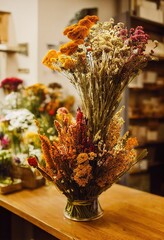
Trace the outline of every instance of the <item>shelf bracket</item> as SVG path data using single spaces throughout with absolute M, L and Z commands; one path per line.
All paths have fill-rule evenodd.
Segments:
M 17 53 L 22 54 L 26 56 L 28 56 L 28 43 L 22 43 L 18 44 L 18 46 Z

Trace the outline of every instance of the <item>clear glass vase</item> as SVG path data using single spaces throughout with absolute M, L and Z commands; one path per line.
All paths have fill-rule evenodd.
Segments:
M 64 216 L 69 219 L 76 221 L 89 221 L 97 219 L 103 216 L 103 211 L 100 205 L 97 197 L 95 198 L 94 198 L 86 200 L 79 200 L 71 201 L 68 199 L 67 198 L 67 203 L 64 212 Z

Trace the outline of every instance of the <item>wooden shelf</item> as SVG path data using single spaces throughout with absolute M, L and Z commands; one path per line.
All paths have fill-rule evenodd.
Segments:
M 139 120 L 143 121 L 144 119 L 144 121 L 151 120 L 157 120 L 161 121 L 162 120 L 163 121 L 164 120 L 164 116 L 158 116 L 160 117 L 152 116 L 131 116 L 130 115 L 129 120 Z
M 148 170 L 133 170 L 132 172 L 131 170 L 129 174 L 132 175 L 144 174 L 148 174 Z
M 162 145 L 164 144 L 164 140 L 162 141 L 147 141 L 143 143 L 141 143 L 138 147 L 137 145 L 136 149 L 150 147 L 148 146 Z
M 130 91 L 134 91 L 138 92 L 147 90 L 150 91 L 164 91 L 164 85 L 150 84 L 144 84 L 142 88 L 140 87 L 129 87 L 129 88 Z
M 131 25 L 132 23 L 133 27 L 136 27 L 140 25 L 143 26 L 146 31 L 154 32 L 155 33 L 161 35 L 163 35 L 164 31 L 164 24 L 149 20 L 145 18 L 143 18 L 133 15 L 129 15 L 129 13 L 127 13 L 127 16 L 131 22 Z
M 18 53 L 18 51 L 17 50 L 7 49 L 0 49 L 0 53 L 1 52 L 12 54 Z
M 0 52 L 3 52 L 9 54 L 13 54 L 17 53 L 22 54 L 28 56 L 28 44 L 26 43 L 22 43 L 18 44 L 18 46 L 11 46 L 11 47 L 6 45 L 5 47 L 3 44 L 0 44 Z
M 160 134 L 160 139 L 164 139 L 161 135 L 163 130 L 164 119 L 163 106 L 164 85 L 150 84 L 145 84 L 146 80 L 149 81 L 151 80 L 145 77 L 149 77 L 145 73 L 151 71 L 156 73 L 157 81 L 164 78 L 164 54 L 162 50 L 160 51 L 161 48 L 156 52 L 158 60 L 156 61 L 149 61 L 147 65 L 143 71 L 143 79 L 139 79 L 144 83 L 142 88 L 133 87 L 129 87 L 126 96 L 125 95 L 127 106 L 129 103 L 127 114 L 128 123 L 130 127 L 131 134 L 139 139 L 147 138 L 149 133 L 151 134 L 151 127 L 153 127 L 154 133 Z M 116 22 L 124 22 L 128 29 L 132 28 L 136 28 L 138 26 L 142 26 L 144 30 L 150 37 L 150 39 L 160 41 L 158 42 L 164 44 L 164 24 L 160 23 L 136 16 L 131 13 L 130 4 L 129 0 L 129 11 L 125 13 L 118 14 L 115 19 Z M 158 159 L 164 160 L 164 149 L 163 147 L 164 141 L 160 141 L 148 141 L 140 144 L 136 149 L 148 148 L 148 166 L 150 160 L 154 162 Z M 159 173 L 159 168 L 156 173 L 156 166 L 152 164 L 152 169 L 154 166 L 154 173 L 152 170 L 154 178 L 152 175 L 149 179 L 150 191 L 160 195 L 164 185 L 163 177 Z M 137 178 L 139 178 L 138 174 L 144 173 L 139 171 L 140 172 L 135 173 Z M 141 187 L 139 183 L 137 187 Z M 153 98 L 157 98 L 155 99 L 153 103 Z M 155 109 L 157 105 L 159 108 Z M 133 173 L 131 176 L 133 177 Z M 163 84 L 163 82 L 160 83 Z

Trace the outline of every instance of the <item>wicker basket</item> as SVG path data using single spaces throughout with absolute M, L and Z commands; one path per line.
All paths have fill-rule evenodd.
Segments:
M 29 166 L 20 166 L 14 165 L 12 168 L 12 176 L 16 178 L 20 178 L 22 180 L 22 184 L 23 188 L 33 189 L 43 186 L 45 183 L 45 179 L 40 175 L 35 175 L 37 174 L 33 172 Z
M 21 190 L 22 188 L 22 183 L 21 179 L 13 179 L 13 182 L 9 184 L 8 184 L 1 182 L 0 185 L 0 193 L 2 194 L 6 194 Z

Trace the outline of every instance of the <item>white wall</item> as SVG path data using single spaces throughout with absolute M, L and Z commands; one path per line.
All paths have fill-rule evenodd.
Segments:
M 37 44 L 38 30 L 38 0 L 0 0 L 0 11 L 4 11 L 11 12 L 9 23 L 9 45 L 14 46 L 20 43 L 28 43 L 29 47 L 29 57 L 19 54 L 11 55 L 7 59 L 7 76 L 5 77 L 9 77 L 16 76 L 22 78 L 27 85 L 32 84 L 38 81 L 37 63 L 38 59 L 37 53 L 38 42 Z M 18 73 L 18 69 L 29 69 L 29 73 Z

